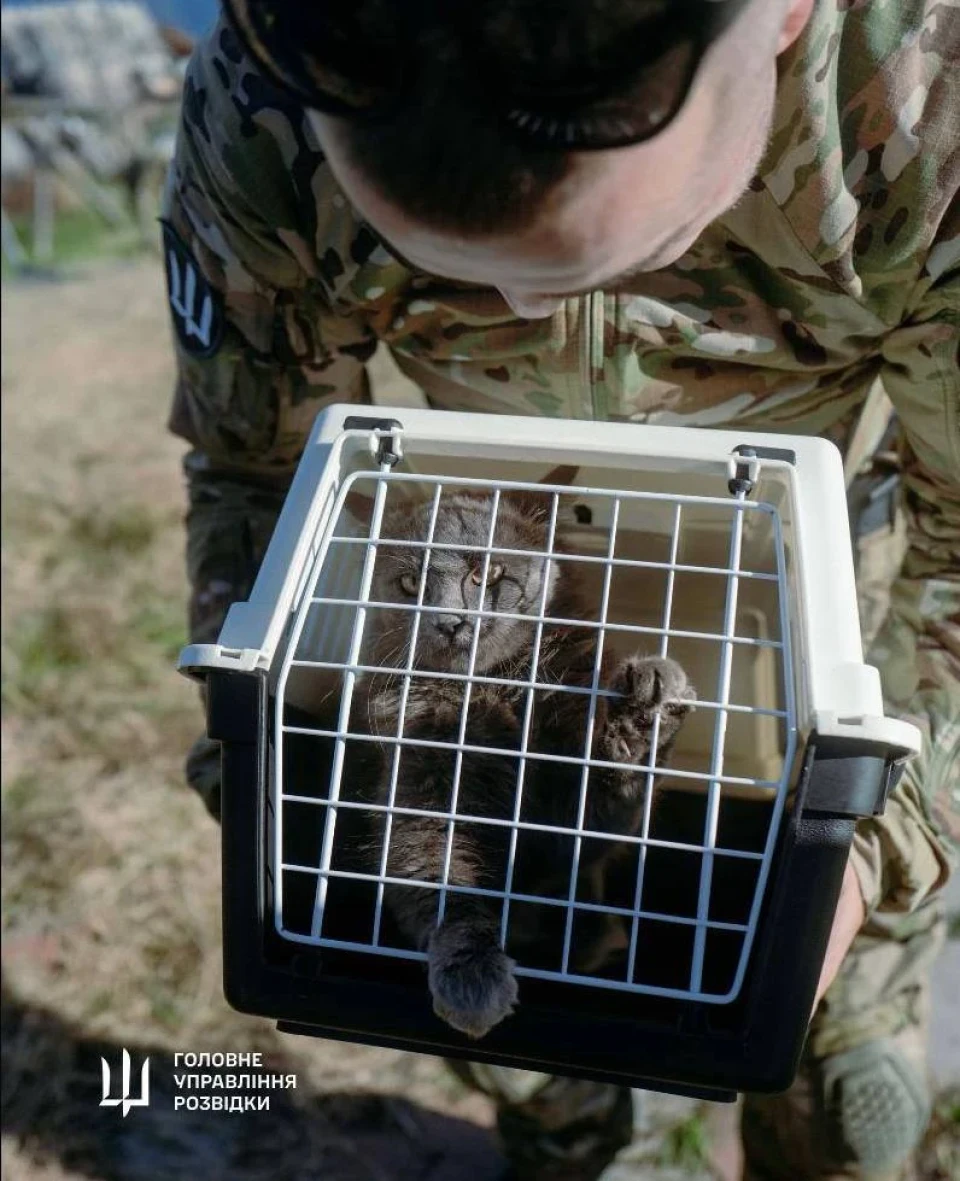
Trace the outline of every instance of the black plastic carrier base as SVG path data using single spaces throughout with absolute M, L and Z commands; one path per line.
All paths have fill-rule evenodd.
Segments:
M 269 836 L 269 779 L 272 718 L 265 675 L 211 670 L 208 677 L 208 734 L 222 743 L 222 800 L 224 987 L 229 1004 L 241 1011 L 271 1018 L 285 1031 L 590 1079 L 728 1102 L 739 1092 L 777 1092 L 789 1087 L 797 1069 L 857 816 L 875 811 L 895 776 L 886 750 L 858 740 L 810 738 L 796 790 L 784 815 L 745 981 L 736 1001 L 722 1005 L 636 994 L 612 993 L 568 983 L 523 978 L 517 1011 L 475 1043 L 434 1016 L 422 963 L 313 947 L 281 938 L 274 928 Z

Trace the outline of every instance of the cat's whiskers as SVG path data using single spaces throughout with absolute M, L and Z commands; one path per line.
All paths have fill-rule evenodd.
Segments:
M 381 738 L 385 735 L 380 726 L 380 715 L 386 716 L 390 713 L 386 702 L 394 690 L 394 686 L 402 674 L 397 670 L 365 674 L 378 682 L 377 691 L 368 695 L 367 708 L 367 716 L 368 728 L 375 737 Z M 381 661 L 383 665 L 389 666 L 393 660 L 403 649 L 402 643 L 383 651 Z

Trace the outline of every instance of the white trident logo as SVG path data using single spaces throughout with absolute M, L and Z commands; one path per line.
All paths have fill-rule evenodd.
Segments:
M 185 260 L 182 274 L 175 251 L 168 250 L 169 302 L 175 313 L 180 317 L 185 335 L 196 337 L 204 348 L 210 347 L 213 313 L 213 304 L 209 293 L 205 293 L 200 301 L 199 314 L 197 316 L 197 275 L 193 265 Z
M 110 1098 L 111 1080 L 110 1068 L 105 1058 L 101 1057 L 102 1071 L 102 1098 L 99 1106 L 121 1106 L 121 1116 L 125 1117 L 131 1107 L 140 1107 L 149 1105 L 149 1057 L 145 1059 L 141 1071 L 141 1094 L 139 1098 L 131 1098 L 130 1092 L 131 1076 L 131 1062 L 129 1052 L 123 1048 L 122 1055 L 122 1087 L 121 1096 L 114 1098 Z

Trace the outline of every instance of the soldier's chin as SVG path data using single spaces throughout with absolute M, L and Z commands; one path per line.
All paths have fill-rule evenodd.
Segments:
M 704 221 L 702 224 L 698 221 L 681 235 L 669 242 L 662 248 L 653 253 L 637 268 L 640 273 L 654 272 L 674 264 L 687 252 L 698 238 L 709 221 Z

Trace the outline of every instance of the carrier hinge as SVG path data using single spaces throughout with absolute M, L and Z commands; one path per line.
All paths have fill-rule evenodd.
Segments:
M 733 454 L 728 462 L 728 488 L 732 496 L 743 497 L 749 496 L 755 488 L 760 475 L 760 459 L 755 449 L 751 447 L 741 445 L 735 449 Z

